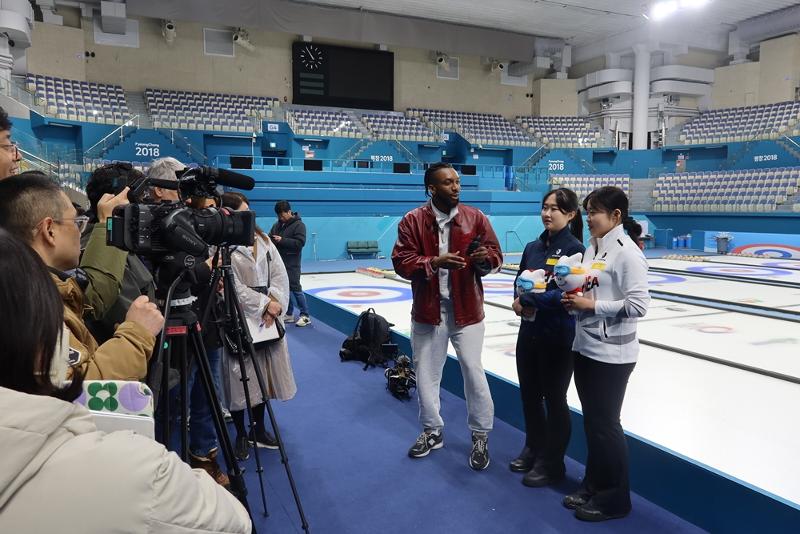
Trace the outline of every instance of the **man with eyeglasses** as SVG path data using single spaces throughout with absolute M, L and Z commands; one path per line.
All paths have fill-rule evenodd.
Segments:
M 53 281 L 57 287 L 64 303 L 64 322 L 70 331 L 69 348 L 69 362 L 71 371 L 79 370 L 87 379 L 124 380 L 142 380 L 147 374 L 147 363 L 155 343 L 155 337 L 162 329 L 163 317 L 155 305 L 145 296 L 141 296 L 132 303 L 122 323 L 117 327 L 113 338 L 100 345 L 90 333 L 83 321 L 85 307 L 84 292 L 75 279 L 63 273 L 74 268 L 79 264 L 81 231 L 86 229 L 88 217 L 79 215 L 67 196 L 56 184 L 42 173 L 30 172 L 0 181 L 0 226 L 28 244 L 41 258 L 51 271 Z M 102 259 L 93 265 L 102 266 Z M 101 255 L 105 252 L 98 248 L 97 254 Z
M 9 119 L 8 114 L 0 107 L 0 181 L 11 176 L 18 174 L 19 170 L 19 164 L 22 158 L 16 143 L 11 140 L 11 130 L 12 124 Z

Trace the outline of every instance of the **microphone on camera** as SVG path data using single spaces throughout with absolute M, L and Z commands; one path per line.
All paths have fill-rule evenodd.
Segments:
M 216 184 L 227 186 L 238 189 L 247 190 L 252 190 L 256 184 L 252 177 L 225 169 L 204 166 L 200 168 L 200 174 L 204 175 L 212 179 Z

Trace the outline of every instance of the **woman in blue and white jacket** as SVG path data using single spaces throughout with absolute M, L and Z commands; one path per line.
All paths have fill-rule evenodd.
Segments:
M 582 296 L 566 295 L 562 301 L 566 309 L 579 312 L 573 346 L 574 356 L 574 380 L 582 406 L 588 453 L 585 476 L 579 491 L 565 497 L 562 504 L 574 510 L 577 518 L 589 521 L 600 521 L 627 516 L 631 509 L 628 473 L 628 453 L 620 415 L 628 380 L 638 358 L 637 320 L 646 314 L 650 300 L 647 277 L 648 264 L 637 242 L 643 229 L 629 216 L 627 195 L 621 189 L 614 187 L 601 187 L 588 195 L 583 202 L 591 237 L 583 262 L 595 273 L 588 278 Z

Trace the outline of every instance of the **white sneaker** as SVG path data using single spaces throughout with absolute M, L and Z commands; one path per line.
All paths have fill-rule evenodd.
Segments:
M 301 315 L 299 319 L 297 320 L 296 325 L 298 327 L 304 327 L 310 324 L 311 322 L 310 318 L 309 317 L 305 315 Z
M 294 323 L 296 320 L 294 316 L 292 315 L 287 314 L 283 316 L 283 322 L 286 323 Z

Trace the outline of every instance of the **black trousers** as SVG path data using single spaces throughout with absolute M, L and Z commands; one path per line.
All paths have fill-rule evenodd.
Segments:
M 573 355 L 570 345 L 534 338 L 531 323 L 523 320 L 518 336 L 516 348 L 516 360 L 526 431 L 526 444 L 537 456 L 533 467 L 540 473 L 558 477 L 565 472 L 564 456 L 569 440 L 571 431 L 570 414 L 566 396 L 573 370 Z
M 629 377 L 636 364 L 610 364 L 591 359 L 574 352 L 574 374 L 576 387 L 581 403 L 588 451 L 585 475 L 582 485 L 582 490 L 591 495 L 591 503 L 602 511 L 609 514 L 628 513 L 631 508 L 629 483 L 628 450 L 625 436 L 620 421 L 621 410 Z

